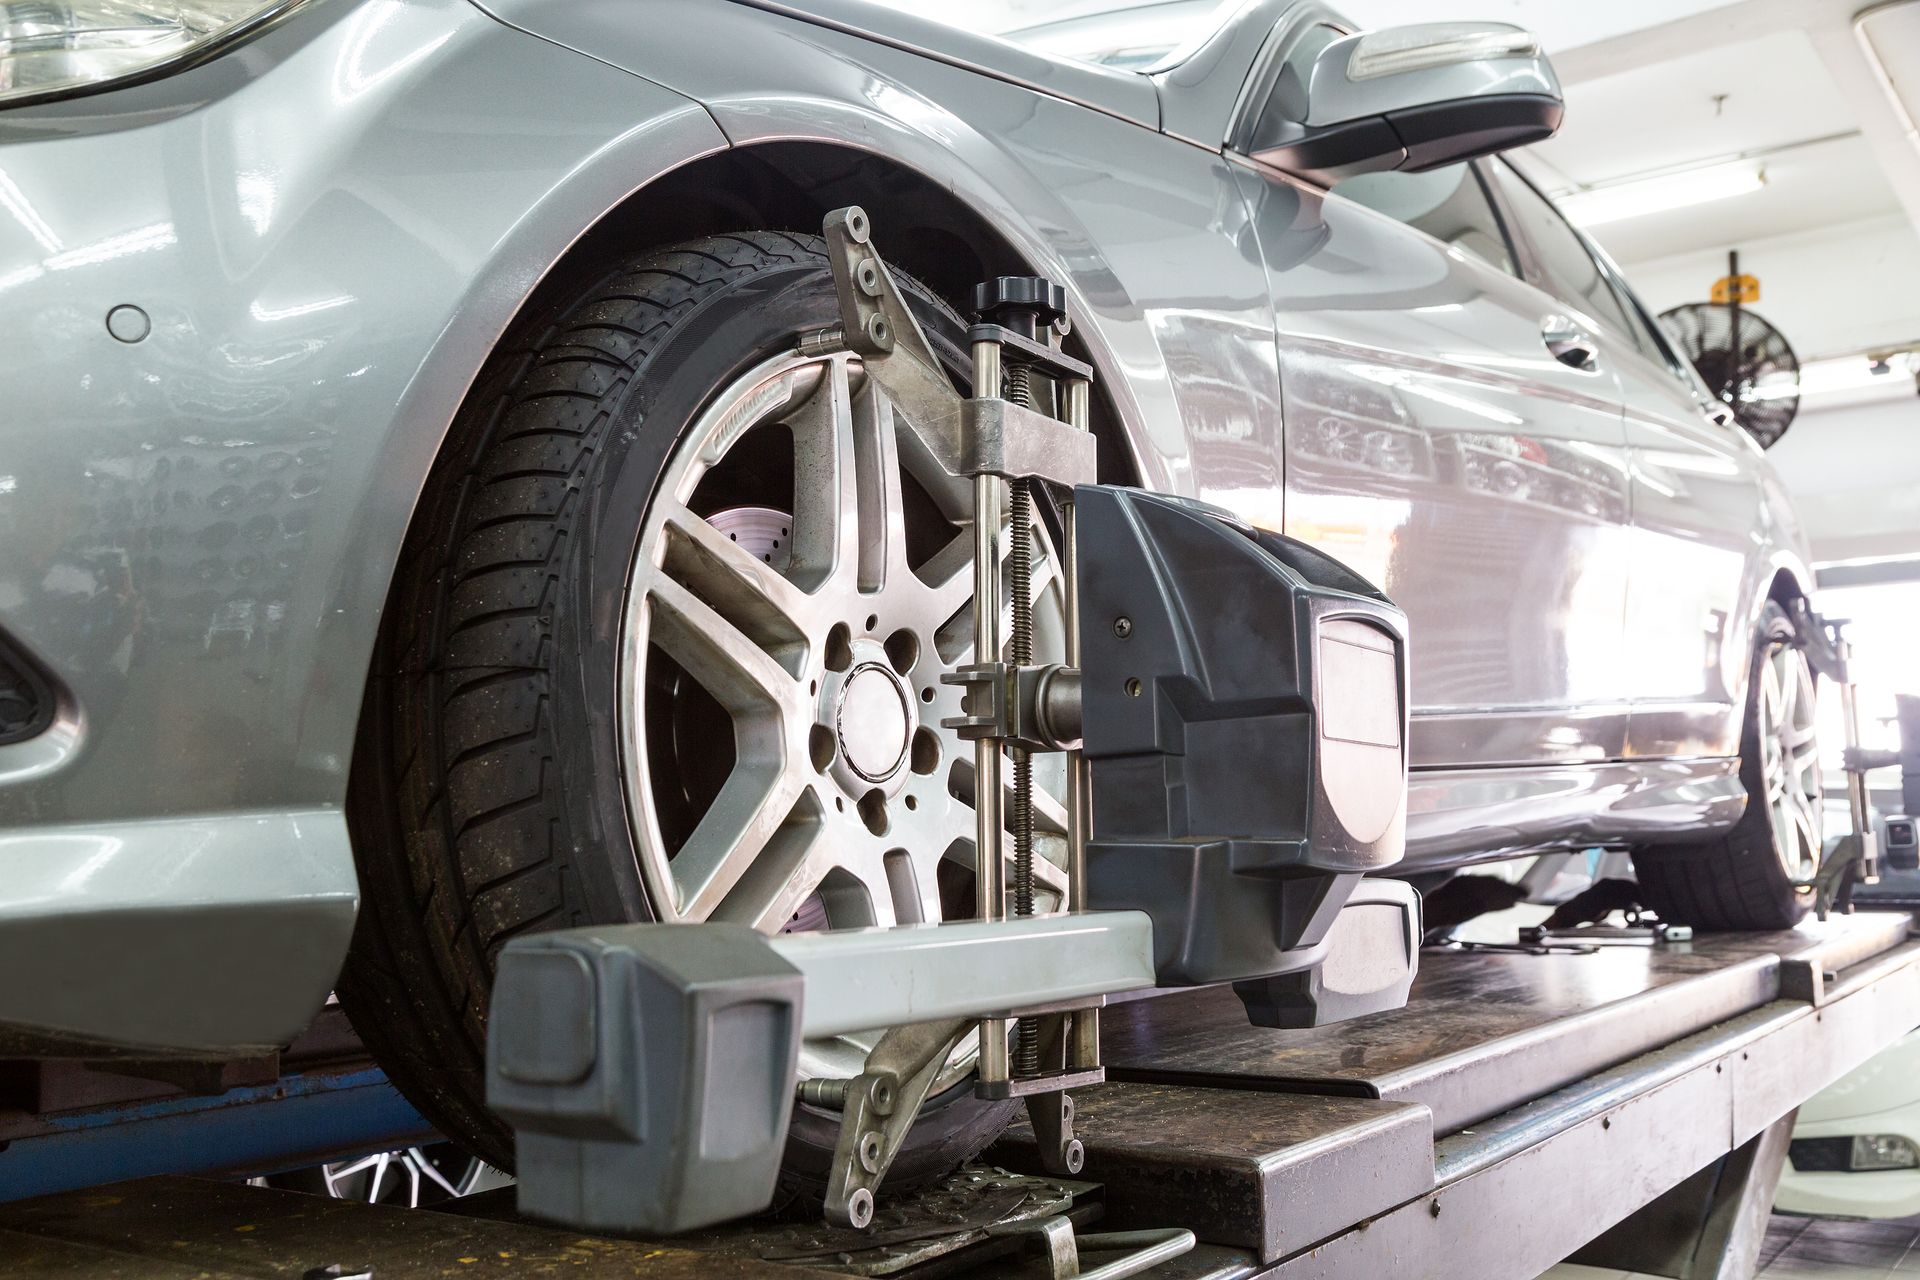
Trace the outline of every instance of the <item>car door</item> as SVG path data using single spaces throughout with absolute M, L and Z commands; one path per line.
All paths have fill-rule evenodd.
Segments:
M 1742 429 L 1697 393 L 1694 381 L 1604 259 L 1522 175 L 1503 161 L 1492 166 L 1493 182 L 1541 285 L 1591 320 L 1598 352 L 1620 382 L 1630 470 L 1632 558 L 1622 652 L 1633 690 L 1627 754 L 1640 757 L 1733 755 L 1738 752 L 1738 704 L 1743 696 L 1752 601 L 1766 566 L 1753 552 L 1761 514 L 1760 451 Z
M 1330 193 L 1248 162 L 1243 174 L 1273 294 L 1285 427 L 1285 531 L 1334 555 L 1374 581 L 1408 612 L 1411 624 L 1412 764 L 1416 767 L 1520 764 L 1617 758 L 1626 749 L 1628 683 L 1620 649 L 1628 586 L 1628 470 L 1616 379 L 1606 366 L 1575 367 L 1554 357 L 1543 334 L 1560 305 L 1520 277 L 1512 247 L 1476 166 L 1458 165 L 1424 174 L 1375 174 L 1341 183 Z

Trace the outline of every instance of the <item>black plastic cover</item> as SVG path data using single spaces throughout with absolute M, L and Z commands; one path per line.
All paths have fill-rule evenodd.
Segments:
M 1364 879 L 1344 905 L 1326 937 L 1324 959 L 1311 967 L 1272 977 L 1236 982 L 1235 988 L 1253 1025 L 1290 1029 L 1310 1028 L 1404 1007 L 1416 971 L 1422 934 L 1420 897 L 1411 884 L 1395 879 Z
M 1091 765 L 1092 834 L 1087 856 L 1093 908 L 1145 910 L 1154 920 L 1158 977 L 1163 985 L 1215 984 L 1297 971 L 1319 963 L 1326 935 L 1361 876 L 1398 863 L 1405 844 L 1406 628 L 1404 615 L 1364 579 L 1311 547 L 1246 525 L 1228 513 L 1189 500 L 1112 486 L 1083 486 L 1076 491 L 1086 758 Z

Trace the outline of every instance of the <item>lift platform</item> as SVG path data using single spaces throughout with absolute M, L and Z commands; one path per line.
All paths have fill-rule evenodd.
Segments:
M 517 1216 L 510 1190 L 423 1211 L 359 1205 L 199 1178 L 156 1178 L 0 1206 L 0 1252 L 10 1276 L 413 1276 L 531 1274 L 546 1266 L 578 1277 L 1073 1276 L 1140 1253 L 1161 1229 L 1188 1228 L 1201 1244 L 1140 1274 L 1158 1277 L 1412 1277 L 1528 1280 L 1563 1258 L 1684 1277 L 1749 1275 L 1797 1105 L 1920 1023 L 1920 948 L 1905 912 L 1862 912 L 1778 934 L 1706 936 L 1687 942 L 1530 951 L 1489 949 L 1428 951 L 1406 1009 L 1303 1032 L 1254 1028 L 1228 988 L 1201 989 L 1108 1004 L 1101 1032 L 1110 1082 L 1075 1093 L 1086 1167 L 1072 1180 L 1041 1174 L 1031 1131 L 1018 1124 L 976 1165 L 923 1194 L 891 1198 L 866 1232 L 807 1223 L 749 1223 L 661 1240 L 623 1239 L 548 1228 Z

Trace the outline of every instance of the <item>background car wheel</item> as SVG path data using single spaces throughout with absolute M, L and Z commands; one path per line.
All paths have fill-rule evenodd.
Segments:
M 1752 659 L 1741 748 L 1740 777 L 1749 795 L 1748 808 L 1738 824 L 1722 838 L 1706 842 L 1655 845 L 1635 850 L 1633 859 L 1643 901 L 1666 921 L 1719 930 L 1788 929 L 1805 916 L 1813 894 L 1797 886 L 1812 879 L 1822 854 L 1822 797 L 1815 722 L 1815 676 L 1784 608 L 1771 601 L 1766 608 Z
M 256 1178 L 256 1184 L 337 1198 L 417 1209 L 512 1184 L 510 1176 L 444 1142 L 422 1147 L 413 1147 Z
M 498 948 L 520 933 L 601 921 L 730 919 L 771 931 L 931 920 L 972 913 L 972 758 L 939 722 L 959 711 L 958 692 L 939 677 L 971 658 L 971 492 L 915 448 L 902 416 L 850 355 L 800 356 L 795 338 L 839 319 L 830 273 L 816 238 L 754 232 L 706 239 L 647 254 L 564 294 L 507 337 L 457 419 L 402 556 L 367 694 L 349 801 L 366 902 L 340 994 L 394 1081 L 449 1136 L 492 1164 L 511 1168 L 510 1132 L 483 1107 L 484 1017 Z M 888 1180 L 895 1187 L 941 1175 L 979 1150 L 1005 1125 L 1014 1104 L 976 1101 L 968 1084 L 974 1045 L 957 1050 Z M 797 1106 L 783 1185 L 817 1197 L 838 1128 L 838 1112 Z M 1064 888 L 1063 781 L 1042 776 L 1043 896 L 1057 902 Z M 952 374 L 965 377 L 964 328 L 952 313 L 904 276 L 903 286 Z M 803 1075 L 857 1075 L 871 1036 L 808 1042 Z M 1060 589 L 1048 557 L 1035 570 L 1038 651 L 1062 652 Z

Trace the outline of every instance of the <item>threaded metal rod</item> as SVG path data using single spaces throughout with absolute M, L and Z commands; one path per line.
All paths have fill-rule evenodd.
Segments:
M 1033 664 L 1032 570 L 1033 566 L 1032 483 L 1024 478 L 1013 481 L 1010 498 L 1011 540 L 1008 574 L 1012 618 L 1008 660 L 1016 668 Z M 1011 749 L 1014 791 L 1011 823 L 1014 851 L 1012 914 L 1019 918 L 1033 915 L 1035 904 L 1033 773 L 1030 751 L 1018 746 Z M 1019 1025 L 1013 1064 L 1015 1076 L 1030 1076 L 1040 1073 L 1038 1027 L 1029 1019 Z M 1029 371 L 1022 362 L 1012 362 L 1007 370 L 1007 401 L 1028 409 L 1032 401 Z

